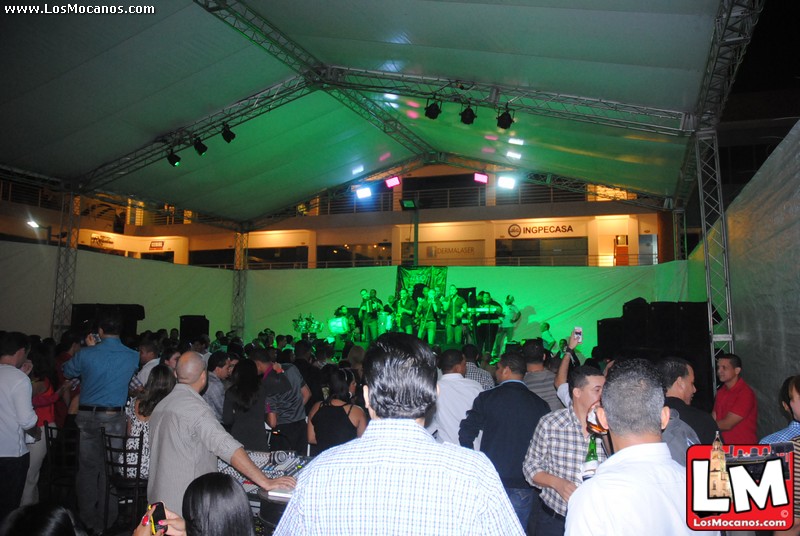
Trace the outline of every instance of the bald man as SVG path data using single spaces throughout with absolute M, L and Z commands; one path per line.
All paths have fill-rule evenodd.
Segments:
M 206 366 L 200 354 L 190 351 L 180 356 L 175 372 L 178 383 L 170 394 L 157 405 L 150 418 L 150 474 L 148 484 L 148 498 L 150 502 L 162 501 L 168 509 L 181 515 L 183 495 L 189 484 L 197 477 L 217 470 L 217 457 L 230 464 L 249 480 L 266 490 L 277 488 L 294 488 L 295 480 L 290 477 L 268 479 L 247 455 L 241 444 L 226 432 L 216 418 L 211 408 L 200 395 L 206 384 L 207 378 Z

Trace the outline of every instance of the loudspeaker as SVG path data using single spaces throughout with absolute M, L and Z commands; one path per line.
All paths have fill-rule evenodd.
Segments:
M 649 305 L 648 324 L 648 330 L 646 346 L 661 350 L 672 350 L 677 347 L 677 342 L 678 304 L 675 302 L 654 302 Z
M 209 321 L 204 315 L 185 315 L 180 317 L 180 341 L 193 343 L 201 335 L 209 335 Z
M 83 304 L 73 304 L 72 308 L 71 323 L 70 330 L 79 334 L 87 334 L 92 330 L 96 330 L 98 321 L 106 311 L 111 310 L 118 312 L 122 316 L 122 321 L 120 337 L 124 341 L 129 338 L 135 337 L 138 333 L 137 328 L 137 321 L 145 319 L 145 311 L 143 305 L 133 304 Z
M 648 318 L 649 310 L 647 301 L 643 298 L 637 298 L 624 304 L 622 317 L 624 325 L 622 342 L 624 347 L 637 347 L 643 344 L 648 335 Z
M 620 352 L 623 348 L 624 332 L 625 327 L 624 318 L 609 318 L 598 320 L 597 324 L 598 342 L 598 346 L 602 349 L 603 355 L 608 356 L 612 358 Z
M 678 345 L 681 348 L 694 349 L 707 349 L 710 347 L 708 319 L 708 310 L 706 302 L 678 302 L 677 332 L 678 336 Z

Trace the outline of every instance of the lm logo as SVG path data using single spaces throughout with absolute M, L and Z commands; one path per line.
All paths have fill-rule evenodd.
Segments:
M 793 443 L 780 443 L 772 445 L 724 445 L 716 439 L 713 445 L 693 445 L 687 452 L 687 523 L 693 530 L 740 530 L 745 529 L 768 530 L 784 530 L 791 527 L 793 520 L 793 497 L 792 493 L 793 463 Z

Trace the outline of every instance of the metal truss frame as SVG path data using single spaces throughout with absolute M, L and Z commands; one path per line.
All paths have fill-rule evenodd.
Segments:
M 696 175 L 697 179 L 704 251 L 710 345 L 711 370 L 715 370 L 715 356 L 717 351 L 734 352 L 735 338 L 731 297 L 726 216 L 724 211 L 716 129 L 725 103 L 764 4 L 764 0 L 722 0 L 715 23 L 715 29 L 708 61 L 695 115 L 696 124 L 692 150 L 685 161 L 683 173 L 676 188 L 676 196 L 682 206 L 691 191 L 692 183 L 691 176 Z
M 51 336 L 58 341 L 63 332 L 70 328 L 76 275 L 78 236 L 80 227 L 81 207 L 81 197 L 72 192 L 62 197 L 60 228 L 55 277 L 55 289 L 53 303 L 51 325 Z
M 717 350 L 733 353 L 735 342 L 728 259 L 727 226 L 724 210 L 721 185 L 719 178 L 719 163 L 716 131 L 711 130 L 697 134 L 696 143 L 697 173 L 701 215 L 705 265 L 709 330 L 710 336 L 710 354 L 712 361 L 712 370 L 714 370 L 713 361 Z
M 244 336 L 245 322 L 245 311 L 248 267 L 247 262 L 249 234 L 245 232 L 236 232 L 234 239 L 234 267 L 231 324 L 230 329 L 235 332 L 240 336 Z
M 446 102 L 484 106 L 498 109 L 510 103 L 514 111 L 621 128 L 651 132 L 674 136 L 689 134 L 685 114 L 681 112 L 627 104 L 598 99 L 538 91 L 532 89 L 443 78 L 364 70 L 334 66 L 327 68 L 323 75 L 328 84 L 364 92 L 389 93 L 426 99 L 434 98 Z

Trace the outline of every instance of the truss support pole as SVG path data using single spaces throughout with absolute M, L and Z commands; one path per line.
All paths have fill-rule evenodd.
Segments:
M 734 331 L 729 272 L 727 228 L 722 196 L 720 171 L 716 130 L 698 132 L 695 142 L 695 157 L 697 161 L 697 171 L 704 251 L 710 340 L 710 357 L 712 361 L 712 370 L 715 370 L 714 358 L 718 351 L 729 353 L 734 352 Z
M 80 228 L 81 198 L 73 192 L 62 196 L 60 228 L 58 236 L 58 247 L 55 278 L 55 286 L 51 325 L 51 335 L 55 340 L 59 340 L 62 334 L 70 328 L 71 324 L 77 261 L 78 232 Z
M 686 260 L 688 254 L 687 250 L 686 231 L 686 215 L 684 209 L 674 209 L 672 212 L 673 236 L 673 252 L 675 260 Z
M 235 332 L 239 336 L 244 337 L 245 321 L 245 304 L 247 288 L 247 262 L 248 242 L 249 234 L 244 232 L 237 232 L 235 235 L 235 247 L 232 305 L 231 324 L 230 329 Z

